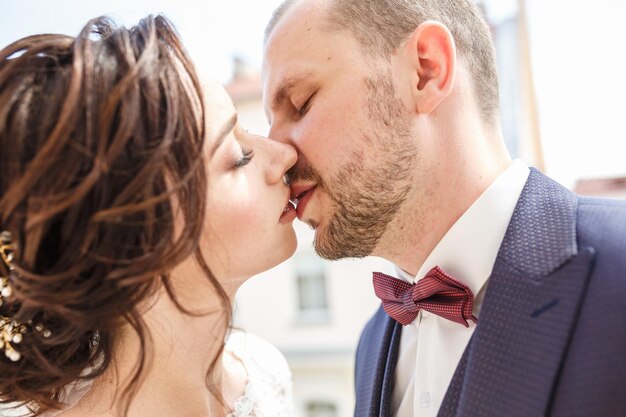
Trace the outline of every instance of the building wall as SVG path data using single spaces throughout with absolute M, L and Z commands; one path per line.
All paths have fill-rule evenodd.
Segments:
M 276 345 L 286 357 L 293 375 L 296 416 L 304 417 L 317 416 L 306 412 L 308 403 L 329 403 L 336 407 L 337 413 L 328 416 L 351 416 L 353 411 L 353 373 L 354 353 L 360 333 L 367 320 L 377 309 L 379 303 L 374 294 L 371 284 L 371 272 L 389 267 L 387 263 L 379 259 L 373 258 L 357 261 L 326 262 L 318 259 L 310 247 L 312 233 L 301 224 L 296 224 L 300 247 L 294 257 L 271 270 L 254 277 L 241 287 L 237 297 L 235 312 L 235 325 L 252 332 Z M 299 303 L 298 266 L 305 258 L 307 262 L 318 262 L 325 281 L 326 308 L 311 315 L 301 309 Z

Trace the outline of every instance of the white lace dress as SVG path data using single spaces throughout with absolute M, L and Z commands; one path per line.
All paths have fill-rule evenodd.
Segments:
M 229 337 L 225 348 L 241 360 L 247 372 L 248 379 L 244 394 L 233 406 L 233 412 L 227 417 L 285 417 L 293 415 L 291 376 L 286 360 L 276 348 L 267 342 L 251 334 L 236 331 Z
M 234 403 L 232 412 L 227 417 L 285 417 L 293 415 L 293 407 L 291 374 L 285 359 L 279 351 L 272 345 L 256 336 L 240 331 L 233 331 L 227 341 L 225 349 L 233 354 L 241 361 L 247 372 L 247 382 L 243 396 Z M 69 405 L 64 410 L 44 413 L 41 417 L 53 417 L 75 405 L 91 388 L 91 382 L 70 385 L 66 390 L 63 401 Z M 0 405 L 0 417 L 27 416 L 27 410 L 23 408 L 9 409 L 10 405 Z

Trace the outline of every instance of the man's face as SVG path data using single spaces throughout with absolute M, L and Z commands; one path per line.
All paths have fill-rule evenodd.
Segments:
M 298 217 L 316 229 L 315 246 L 320 256 L 331 259 L 372 255 L 411 190 L 418 151 L 412 139 L 411 119 L 407 108 L 397 94 L 389 62 L 365 57 L 361 47 L 352 34 L 346 31 L 325 30 L 325 18 L 318 6 L 303 5 L 286 14 L 275 28 L 267 42 L 263 67 L 264 103 L 271 126 L 270 138 L 289 143 L 297 148 L 299 156 L 298 163 L 291 171 L 292 197 L 298 200 Z

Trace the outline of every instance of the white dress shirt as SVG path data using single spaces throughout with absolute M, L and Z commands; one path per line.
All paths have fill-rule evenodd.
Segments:
M 518 158 L 505 170 L 457 221 L 440 241 L 423 264 L 415 277 L 396 267 L 398 277 L 412 283 L 423 277 L 432 267 L 439 266 L 456 279 L 465 283 L 475 295 L 474 313 L 480 322 L 479 314 L 487 283 L 513 212 L 530 172 L 526 164 Z M 422 310 L 414 321 L 402 329 L 399 356 L 395 372 L 395 381 L 391 402 L 392 415 L 399 417 L 436 417 L 459 361 L 476 326 L 471 320 L 469 328 Z

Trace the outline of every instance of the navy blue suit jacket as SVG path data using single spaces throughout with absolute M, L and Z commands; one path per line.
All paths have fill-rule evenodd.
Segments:
M 458 416 L 554 417 L 626 416 L 626 201 L 579 197 L 532 168 L 531 173 L 518 202 L 499 251 L 487 288 L 477 327 L 456 370 L 439 412 L 439 417 Z M 355 417 L 388 416 L 402 326 L 389 318 L 381 308 L 367 324 L 361 336 L 356 356 L 356 398 Z

